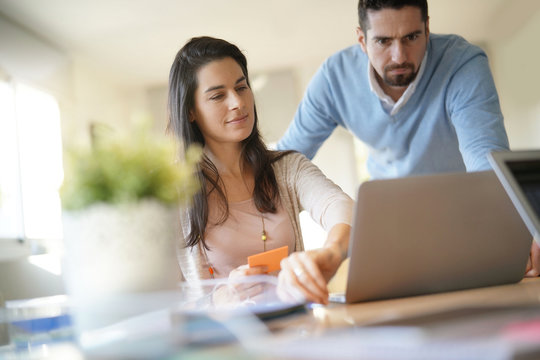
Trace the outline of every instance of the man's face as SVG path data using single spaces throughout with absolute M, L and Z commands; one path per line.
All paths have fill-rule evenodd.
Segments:
M 425 53 L 429 34 L 428 21 L 422 22 L 421 9 L 411 6 L 406 6 L 398 10 L 394 9 L 384 9 L 377 11 L 368 10 L 368 28 L 365 33 L 358 27 L 357 32 L 359 42 L 374 68 L 380 85 L 386 91 L 403 91 L 415 79 Z

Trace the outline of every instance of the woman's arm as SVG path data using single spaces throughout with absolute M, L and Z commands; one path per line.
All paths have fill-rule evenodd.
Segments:
M 292 253 L 289 257 L 282 262 L 282 270 L 279 276 L 279 288 L 280 294 L 288 298 L 301 298 L 326 304 L 328 296 L 327 282 L 335 273 L 347 254 L 353 206 L 354 202 L 342 189 L 325 176 L 319 168 L 301 154 L 295 153 L 286 156 L 280 164 L 278 171 L 282 182 L 287 184 L 286 194 L 281 198 L 286 200 L 285 205 L 291 207 L 296 216 L 303 210 L 308 211 L 311 217 L 328 232 L 327 239 L 323 247 L 305 252 Z

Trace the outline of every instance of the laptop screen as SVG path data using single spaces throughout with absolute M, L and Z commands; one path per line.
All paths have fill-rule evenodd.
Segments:
M 540 200 L 540 150 L 531 150 L 529 151 L 514 151 L 492 152 L 489 157 L 494 169 L 500 180 L 529 229 L 532 234 L 540 241 Z
M 510 170 L 513 174 L 516 180 L 523 191 L 525 196 L 530 203 L 536 214 L 540 219 L 540 159 L 525 161 L 508 161 L 507 163 Z

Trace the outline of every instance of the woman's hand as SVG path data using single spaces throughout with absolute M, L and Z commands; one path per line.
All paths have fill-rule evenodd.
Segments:
M 246 276 L 260 275 L 267 274 L 267 267 L 265 266 L 257 266 L 251 267 L 247 264 L 238 267 L 232 270 L 229 274 L 229 279 L 233 279 L 241 277 Z
M 322 248 L 303 252 L 297 252 L 292 254 L 281 262 L 281 270 L 278 280 L 278 294 L 283 300 L 290 301 L 296 300 L 297 301 L 304 300 L 324 304 L 328 303 L 328 295 L 327 283 L 337 270 L 341 262 L 341 255 L 332 248 Z
M 282 300 L 287 301 L 303 301 L 302 300 L 324 304 L 328 304 L 328 292 L 327 283 L 337 271 L 341 263 L 345 258 L 347 253 L 350 230 L 350 226 L 345 224 L 338 224 L 331 229 L 324 247 L 304 252 L 296 252 L 281 261 L 281 270 L 278 281 L 278 294 Z
M 215 306 L 234 305 L 242 305 L 242 303 L 255 297 L 261 294 L 264 290 L 262 285 L 258 283 L 241 282 L 242 277 L 266 274 L 267 270 L 266 266 L 249 267 L 249 265 L 245 264 L 234 269 L 229 273 L 228 282 L 218 287 L 217 287 L 213 294 L 213 302 Z

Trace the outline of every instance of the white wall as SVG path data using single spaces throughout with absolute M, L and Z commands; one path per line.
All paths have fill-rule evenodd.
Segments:
M 540 11 L 536 11 L 511 37 L 505 37 L 490 44 L 494 76 L 500 97 L 502 110 L 505 117 L 505 123 L 509 137 L 511 148 L 515 149 L 540 148 L 540 73 L 538 69 L 540 54 L 540 49 L 538 37 L 540 33 Z
M 107 124 L 118 131 L 128 131 L 134 118 L 140 114 L 149 112 L 149 103 L 146 89 L 127 86 L 115 81 L 114 77 L 101 71 L 86 59 L 76 58 L 72 60 L 72 93 L 68 101 L 60 103 L 64 114 L 62 121 L 64 140 L 64 144 L 79 143 L 87 141 L 89 137 L 89 123 L 96 122 Z
M 259 128 L 264 138 L 267 143 L 276 143 L 284 133 L 296 110 L 297 105 L 300 98 L 298 84 L 294 72 L 290 69 L 283 69 L 281 70 L 265 72 L 251 75 L 251 85 L 254 91 L 259 121 Z
M 14 23 L 0 13 L 0 72 L 9 78 L 14 78 L 31 84 L 35 87 L 46 89 L 58 97 L 66 96 L 69 92 L 70 74 L 70 59 L 64 52 L 53 44 L 45 40 Z

